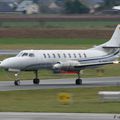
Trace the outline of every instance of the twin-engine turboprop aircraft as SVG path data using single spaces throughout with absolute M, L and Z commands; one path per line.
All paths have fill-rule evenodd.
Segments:
M 82 81 L 80 77 L 80 71 L 84 69 L 91 68 L 95 68 L 104 65 L 118 63 L 120 62 L 116 60 L 119 58 L 120 54 L 120 25 L 118 25 L 111 39 L 107 42 L 101 45 L 85 50 L 24 50 L 20 52 L 17 56 L 5 59 L 6 60 L 1 61 L 0 67 L 5 69 L 5 70 L 14 72 L 18 73 L 22 71 L 34 71 L 35 73 L 35 79 L 33 79 L 33 83 L 35 84 L 39 84 L 40 82 L 39 78 L 38 77 L 38 70 L 43 69 L 52 69 L 55 73 L 68 72 L 76 72 L 74 73 L 78 74 L 78 79 L 76 79 L 76 85 L 82 85 Z M 20 80 L 16 79 L 14 83 L 16 85 L 20 85 Z

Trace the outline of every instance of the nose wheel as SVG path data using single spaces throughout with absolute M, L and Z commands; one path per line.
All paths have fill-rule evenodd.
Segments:
M 20 85 L 20 81 L 18 77 L 18 73 L 15 74 L 16 80 L 15 79 L 14 84 L 15 86 L 19 86 Z
M 78 72 L 78 79 L 76 79 L 75 84 L 78 85 L 82 85 L 82 79 L 80 79 L 80 72 Z
M 40 83 L 40 79 L 38 77 L 38 71 L 35 71 L 35 79 L 33 79 L 33 84 L 39 85 L 38 84 Z
M 14 83 L 15 86 L 19 86 L 20 84 L 20 80 L 15 80 Z

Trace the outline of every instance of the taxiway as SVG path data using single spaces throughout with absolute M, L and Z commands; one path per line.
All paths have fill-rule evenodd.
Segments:
M 97 114 L 91 113 L 93 114 L 85 113 L 0 113 L 0 120 L 119 120 L 119 115 L 115 114 Z

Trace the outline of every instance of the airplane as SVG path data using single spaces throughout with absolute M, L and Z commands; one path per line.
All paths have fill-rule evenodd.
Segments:
M 82 80 L 80 75 L 80 71 L 86 69 L 90 68 L 94 68 L 105 65 L 112 64 L 118 64 L 119 62 L 118 58 L 120 57 L 120 25 L 118 25 L 115 30 L 110 40 L 103 44 L 84 50 L 23 50 L 16 55 L 15 57 L 11 57 L 4 60 L 0 62 L 0 67 L 8 71 L 15 72 L 16 79 L 13 84 L 17 86 L 20 85 L 20 79 L 17 78 L 19 73 L 22 71 L 34 71 L 35 75 L 35 77 L 33 80 L 33 84 L 38 84 L 40 83 L 40 79 L 38 77 L 38 71 L 41 69 L 50 69 L 54 71 L 52 72 L 58 73 L 69 72 L 73 72 L 77 74 L 79 76 L 78 77 L 75 82 L 76 85 L 82 85 Z

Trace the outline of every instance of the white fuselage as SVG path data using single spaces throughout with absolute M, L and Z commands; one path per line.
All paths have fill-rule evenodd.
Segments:
M 49 68 L 51 69 L 55 63 L 56 64 L 58 62 L 66 62 L 67 64 L 67 61 L 78 61 L 83 63 L 86 62 L 98 62 L 99 59 L 94 59 L 96 58 L 100 58 L 101 61 L 102 60 L 101 57 L 108 56 L 108 52 L 100 50 L 93 49 L 90 49 L 86 50 L 25 50 L 20 52 L 17 56 L 6 59 L 1 62 L 1 67 L 2 67 L 8 70 L 10 69 L 24 71 L 31 71 L 38 70 L 44 68 Z M 104 60 L 105 61 L 105 58 Z

